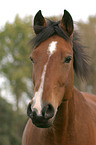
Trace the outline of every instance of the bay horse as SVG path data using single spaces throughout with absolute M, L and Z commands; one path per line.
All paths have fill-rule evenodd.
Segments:
M 22 145 L 96 145 L 96 96 L 85 92 L 81 92 L 76 88 L 74 86 L 74 69 L 78 76 L 80 76 L 83 78 L 87 78 L 87 74 L 89 67 L 88 56 L 86 55 L 82 44 L 80 43 L 78 35 L 76 31 L 74 31 L 74 27 L 73 20 L 69 12 L 65 10 L 61 20 L 57 22 L 44 18 L 40 9 L 34 17 L 34 29 L 36 36 L 31 40 L 32 46 L 34 49 L 30 56 L 33 66 L 33 73 L 34 93 L 33 97 L 27 108 L 27 113 L 30 118 L 27 123 L 23 134 L 22 141 Z

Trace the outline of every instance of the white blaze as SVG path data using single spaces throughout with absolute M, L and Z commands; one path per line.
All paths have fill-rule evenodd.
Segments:
M 49 54 L 49 58 L 56 50 L 56 47 L 57 41 L 52 41 L 49 45 L 48 50 Z
M 34 103 L 36 104 L 32 107 L 35 108 L 38 110 L 38 114 L 40 114 L 41 110 L 42 102 L 42 97 L 44 84 L 45 76 L 47 65 L 48 64 L 45 64 L 41 78 L 41 83 L 37 92 L 36 91 L 33 99 L 33 103 L 34 101 L 33 105 Z
M 57 41 L 52 41 L 49 45 L 48 49 L 48 53 L 49 55 L 47 63 L 44 65 L 44 67 L 41 78 L 41 83 L 37 92 L 35 92 L 33 100 L 33 105 L 34 103 L 33 108 L 36 108 L 38 111 L 39 116 L 41 114 L 42 106 L 42 97 L 44 85 L 44 83 L 46 72 L 47 66 L 50 58 L 54 53 L 56 51 L 56 47 Z

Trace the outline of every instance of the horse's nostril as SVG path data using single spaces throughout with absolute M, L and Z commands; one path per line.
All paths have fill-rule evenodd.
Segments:
M 32 110 L 30 102 L 27 108 L 27 115 L 31 118 L 32 118 L 37 116 L 37 109 L 33 108 Z
M 31 105 L 30 102 L 27 108 L 27 115 L 30 117 L 32 114 Z
M 54 109 L 52 105 L 50 104 L 48 104 L 45 106 L 44 107 L 42 110 L 42 115 L 45 117 L 43 118 L 49 119 L 53 117 L 54 115 Z
M 36 117 L 37 116 L 37 112 L 38 112 L 36 108 L 33 108 L 32 111 L 32 117 Z

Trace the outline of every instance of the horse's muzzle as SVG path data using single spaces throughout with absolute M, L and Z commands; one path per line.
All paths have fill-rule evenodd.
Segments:
M 31 104 L 29 103 L 27 110 L 27 114 L 31 119 L 34 125 L 41 128 L 47 128 L 51 126 L 53 121 L 53 117 L 55 113 L 53 106 L 50 104 L 48 104 L 43 107 L 40 115 L 38 115 L 38 112 L 36 108 L 32 108 L 31 110 Z

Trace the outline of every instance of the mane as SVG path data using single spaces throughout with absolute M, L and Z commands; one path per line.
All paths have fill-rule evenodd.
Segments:
M 89 67 L 90 57 L 89 57 L 87 53 L 86 55 L 85 48 L 87 47 L 80 42 L 80 38 L 79 34 L 75 31 L 74 30 L 73 37 L 73 54 L 74 62 L 73 63 L 74 69 L 77 75 L 81 77 L 82 79 L 86 79 L 86 81 L 89 75 L 90 70 Z
M 80 39 L 79 34 L 75 31 L 74 30 L 73 37 L 73 57 L 74 61 L 73 63 L 74 69 L 78 77 L 79 75 L 82 78 L 87 79 L 88 74 L 89 70 L 89 58 L 87 54 L 85 52 L 84 48 L 87 48 L 82 44 L 80 43 Z M 39 29 L 37 30 L 40 30 L 40 33 L 35 36 L 30 42 L 32 46 L 33 49 L 34 47 L 34 49 L 38 46 L 44 41 L 48 39 L 50 37 L 54 35 L 58 35 L 67 41 L 70 41 L 68 42 L 72 41 L 70 37 L 66 35 L 61 27 L 60 22 L 60 21 L 57 22 L 49 20 L 48 18 L 47 21 L 47 25 L 46 27 L 40 26 L 35 26 Z

